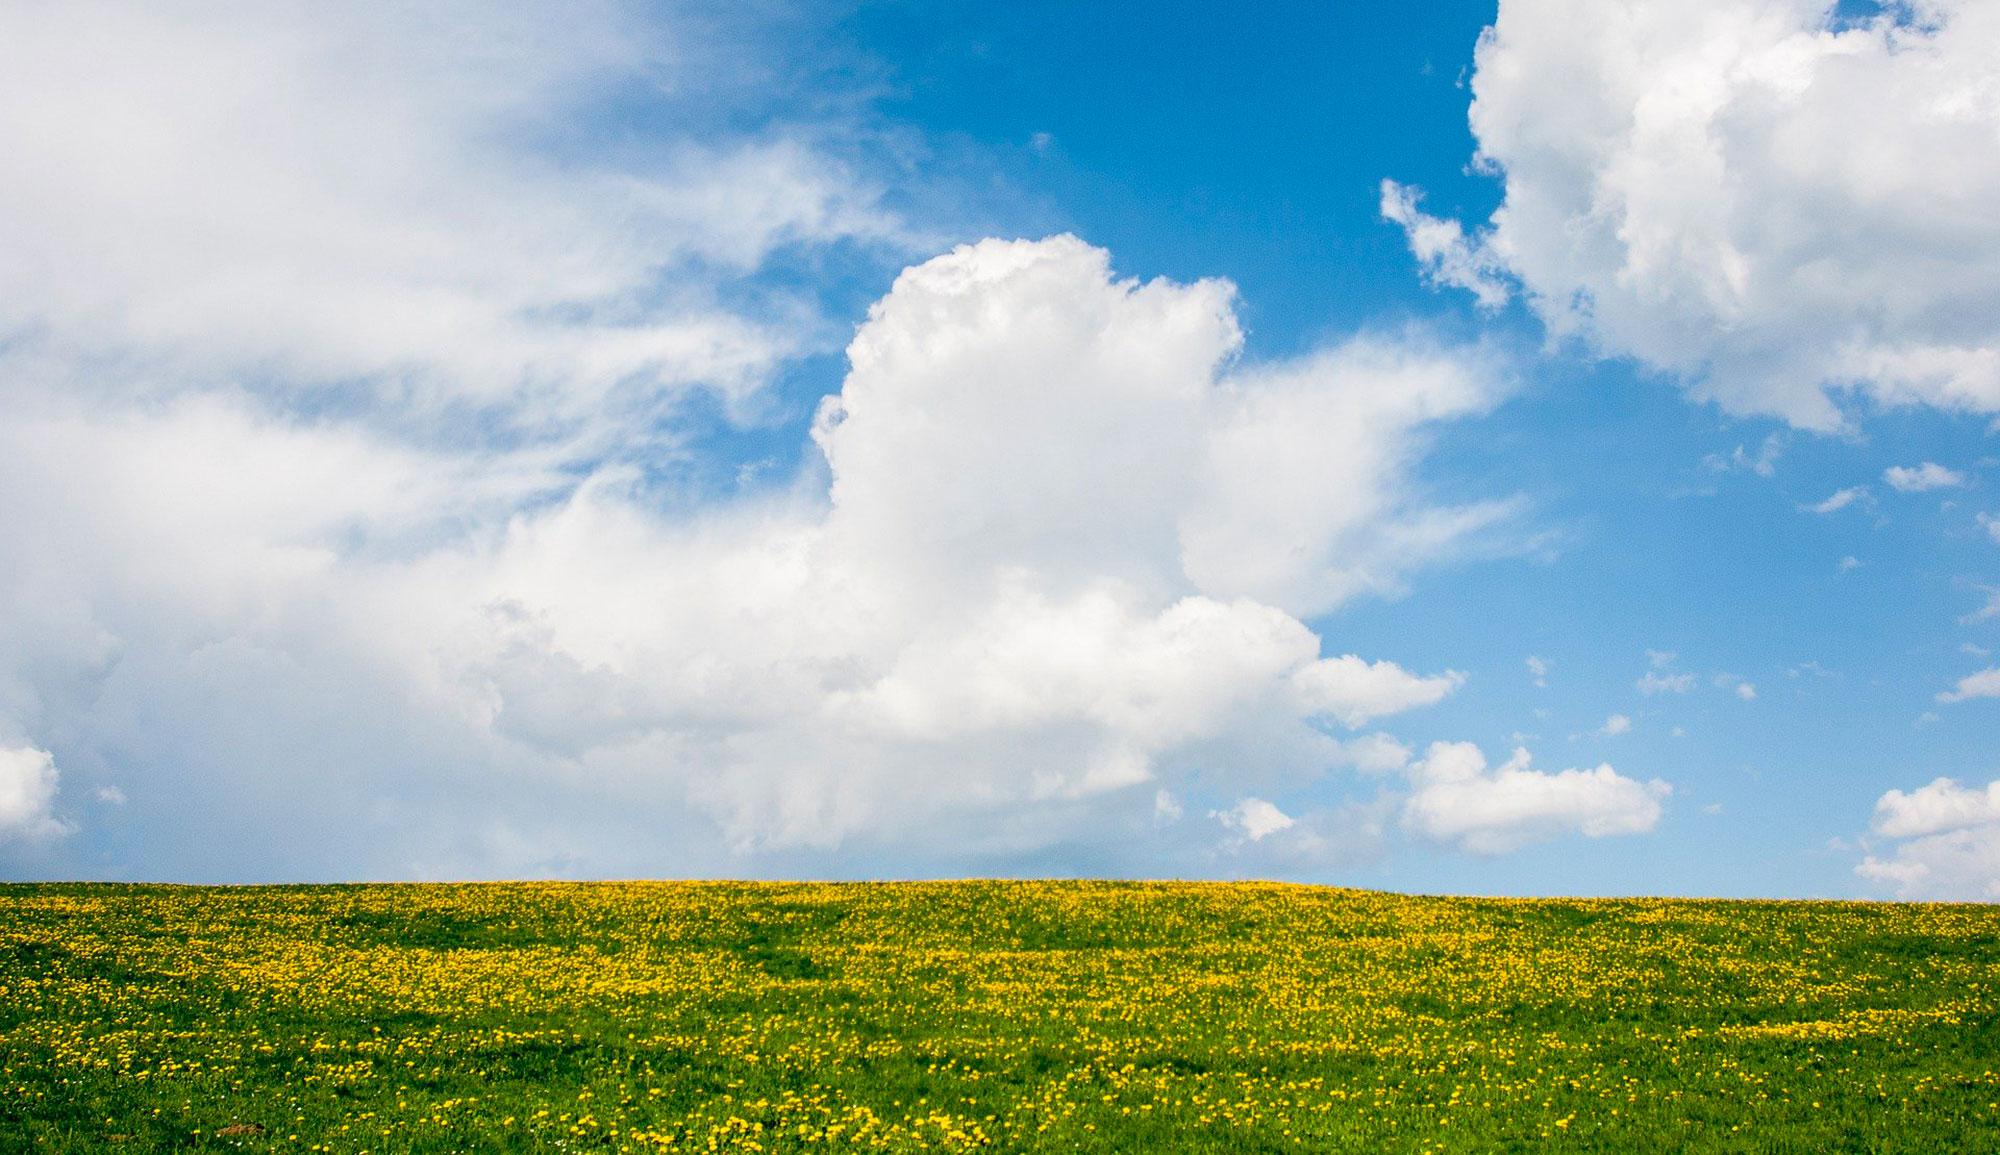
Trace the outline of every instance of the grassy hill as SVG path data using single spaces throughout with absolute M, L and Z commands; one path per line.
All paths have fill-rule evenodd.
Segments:
M 2000 1148 L 2000 907 L 1681 901 L 1459 900 L 1263 884 L 971 882 L 922 884 L 546 884 L 227 888 L 0 886 L 0 1150 L 583 1151 L 862 1149 L 1104 1151 L 1472 1150 L 1937 1151 Z

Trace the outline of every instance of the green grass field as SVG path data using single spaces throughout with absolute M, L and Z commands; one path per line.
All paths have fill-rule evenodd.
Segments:
M 1146 1151 L 1435 1150 L 2000 1151 L 2000 907 L 1804 903 L 1453 900 L 1267 884 L 971 883 L 921 884 L 542 884 L 211 889 L 73 885 L 0 887 L 0 1147 L 28 1150 L 524 1151 L 783 1150 L 818 1148 Z

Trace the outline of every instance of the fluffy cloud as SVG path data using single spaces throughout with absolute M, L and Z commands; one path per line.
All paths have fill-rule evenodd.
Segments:
M 1213 816 L 1226 827 L 1254 842 L 1293 827 L 1296 821 L 1266 800 L 1247 796 L 1229 810 L 1216 812 Z
M 1594 838 L 1648 832 L 1658 823 L 1670 785 L 1658 780 L 1642 783 L 1618 774 L 1607 763 L 1590 770 L 1572 769 L 1551 773 L 1531 769 L 1528 751 L 1518 748 L 1502 766 L 1489 769 L 1483 753 L 1472 743 L 1436 743 L 1409 770 L 1414 789 L 1402 807 L 1403 826 L 1432 839 L 1453 843 L 1474 854 L 1502 854 L 1527 843 L 1573 832 Z
M 1504 204 L 1474 234 L 1421 213 L 1410 190 L 1385 189 L 1384 212 L 1408 231 L 1415 253 L 1432 279 L 1469 288 L 1489 306 L 1510 278 L 1550 328 L 1681 377 L 1695 393 L 1738 413 L 1774 414 L 1803 427 L 1840 427 L 1844 390 L 1885 406 L 1919 404 L 1986 413 L 2000 411 L 2000 322 L 1981 303 L 2000 297 L 2000 221 L 1987 207 L 2000 201 L 2000 101 L 1995 101 L 2000 10 L 1982 0 L 1921 0 L 1857 22 L 1826 0 L 1646 0 L 1582 6 L 1562 0 L 1504 0 L 1476 55 L 1470 117 L 1480 164 L 1505 180 Z
M 1925 462 L 1915 467 L 1891 466 L 1884 471 L 1883 480 L 1898 492 L 1921 492 L 1941 488 L 1962 487 L 1968 483 L 1967 477 L 1962 473 L 1931 462 Z
M 68 833 L 70 828 L 53 814 L 52 807 L 57 794 L 59 775 L 49 752 L 32 748 L 0 748 L 0 840 L 21 839 L 43 839 Z
M 1389 734 L 1377 732 L 1344 741 L 1342 745 L 1344 755 L 1357 769 L 1370 774 L 1383 774 L 1403 769 L 1412 757 L 1412 750 Z
M 1338 765 L 1390 766 L 1399 746 L 1376 735 L 1344 744 L 1323 732 L 1439 701 L 1463 680 L 1349 655 L 1328 657 L 1302 617 L 1383 590 L 1500 513 L 1426 506 L 1410 477 L 1429 425 L 1492 405 L 1501 386 L 1478 357 L 1405 338 L 1367 338 L 1289 363 L 1236 369 L 1241 340 L 1227 283 L 1120 280 L 1102 250 L 1062 238 L 970 245 L 904 272 L 852 340 L 849 375 L 813 425 L 819 455 L 793 482 L 689 509 L 634 463 L 577 461 L 539 443 L 497 450 L 408 444 L 369 422 L 302 418 L 220 388 L 155 406 L 45 397 L 0 430 L 0 521 L 17 547 L 0 559 L 1 627 L 17 641 L 0 667 L 0 715 L 49 741 L 90 785 L 117 781 L 132 800 L 119 814 L 145 861 L 121 869 L 203 876 L 705 870 L 746 851 L 777 869 L 838 847 L 893 848 L 922 870 L 1070 849 L 1100 867 L 1117 856 L 1194 855 L 1158 798 L 1297 786 Z M 1369 819 L 1330 812 L 1253 841 L 1295 868 L 1372 837 Z M 1234 557 L 1241 523 L 1279 535 L 1269 548 Z
M 1876 833 L 1893 838 L 1918 837 L 1970 826 L 2000 822 L 2000 782 L 1991 783 L 1985 790 L 1966 789 L 1950 778 L 1940 777 L 1926 786 L 1907 793 L 1900 790 L 1887 791 L 1878 801 L 1873 827 Z
M 2000 898 L 2000 780 L 1982 789 L 1963 787 L 1950 778 L 1941 777 L 1914 791 L 1889 790 L 1878 800 L 1873 825 L 1875 834 L 1900 841 L 1885 858 L 1871 853 L 1855 870 L 1861 877 L 1891 888 L 1904 898 Z
M 1293 684 L 1302 702 L 1312 711 L 1333 717 L 1353 729 L 1375 718 L 1438 702 L 1463 683 L 1463 676 L 1455 671 L 1433 676 L 1417 676 L 1388 661 L 1368 663 L 1351 654 L 1315 663 L 1294 675 Z

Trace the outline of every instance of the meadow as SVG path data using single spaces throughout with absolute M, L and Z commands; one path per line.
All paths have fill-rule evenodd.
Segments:
M 63 885 L 0 886 L 0 1149 L 400 1152 L 746 1150 L 1296 1151 L 2000 1151 L 2000 907 L 1707 901 L 1446 899 L 1270 884 L 956 882 L 897 884 L 510 884 L 236 888 Z

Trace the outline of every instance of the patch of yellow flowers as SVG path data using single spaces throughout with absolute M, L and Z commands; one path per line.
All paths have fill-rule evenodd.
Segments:
M 1990 907 L 1436 899 L 1270 884 L 974 882 L 923 884 L 521 884 L 270 888 L 0 887 L 0 1127 L 69 1125 L 109 1136 L 153 1134 L 170 1119 L 198 1138 L 233 1124 L 270 1149 L 376 1152 L 537 1145 L 610 1150 L 790 1150 L 831 1145 L 880 1150 L 1230 1148 L 1232 1134 L 1299 1148 L 1417 1149 L 1549 1140 L 1664 1143 L 1775 1126 L 1836 1099 L 1846 1111 L 1905 1111 L 1949 1093 L 1953 1112 L 1988 1110 L 2000 1078 L 1959 1055 L 2000 1054 L 2000 914 Z

